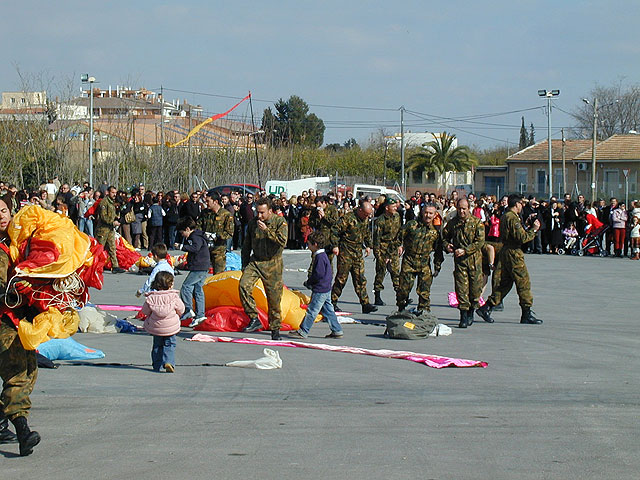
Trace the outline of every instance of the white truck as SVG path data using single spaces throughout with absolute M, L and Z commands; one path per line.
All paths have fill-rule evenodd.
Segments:
M 355 184 L 353 188 L 353 195 L 356 200 L 361 192 L 365 196 L 369 196 L 374 199 L 381 195 L 385 195 L 388 199 L 390 197 L 398 201 L 404 202 L 405 200 L 404 196 L 399 192 L 393 189 L 388 188 L 384 186 L 371 185 L 363 184 Z
M 266 182 L 265 189 L 268 195 L 274 194 L 273 195 L 278 196 L 284 191 L 288 197 L 301 195 L 304 190 L 308 191 L 310 187 L 316 191 L 320 190 L 324 194 L 328 193 L 330 189 L 330 177 L 311 177 L 297 180 L 286 181 L 278 180 L 270 180 Z

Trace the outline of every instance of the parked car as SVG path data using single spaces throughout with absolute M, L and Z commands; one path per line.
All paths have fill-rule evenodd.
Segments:
M 234 191 L 240 192 L 243 196 L 249 193 L 254 195 L 261 190 L 258 185 L 252 184 L 228 184 L 214 187 L 210 189 L 221 194 L 225 194 L 227 195 Z

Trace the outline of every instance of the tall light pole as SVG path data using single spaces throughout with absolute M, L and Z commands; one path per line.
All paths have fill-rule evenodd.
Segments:
M 404 113 L 405 109 L 403 105 L 401 108 L 400 106 L 401 118 L 401 132 L 400 136 L 401 146 L 401 172 L 402 178 L 401 182 L 402 194 L 406 196 L 406 188 L 405 167 L 405 163 L 404 140 Z
M 538 96 L 547 98 L 548 136 L 548 179 L 549 196 L 550 198 L 553 194 L 552 161 L 551 131 L 551 98 L 559 95 L 561 90 L 538 90 Z
M 93 85 L 96 81 L 95 77 L 92 77 L 87 74 L 82 74 L 81 79 L 82 83 L 88 83 L 90 88 L 89 89 L 90 98 L 89 105 L 89 117 L 90 121 L 89 130 L 90 130 L 89 135 L 89 183 L 92 188 L 94 187 L 93 180 L 93 152 L 94 154 L 93 142 Z

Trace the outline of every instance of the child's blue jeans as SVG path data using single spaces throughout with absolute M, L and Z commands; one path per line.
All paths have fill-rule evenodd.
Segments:
M 337 318 L 331 299 L 331 291 L 323 293 L 312 292 L 312 294 L 310 303 L 308 304 L 306 313 L 301 325 L 300 324 L 299 332 L 305 336 L 307 336 L 319 312 L 322 313 L 323 317 L 329 324 L 331 331 L 340 334 L 342 333 L 342 328 Z
M 176 335 L 166 336 L 159 336 L 153 335 L 153 345 L 151 355 L 153 371 L 160 371 L 161 367 L 168 364 L 175 366 Z

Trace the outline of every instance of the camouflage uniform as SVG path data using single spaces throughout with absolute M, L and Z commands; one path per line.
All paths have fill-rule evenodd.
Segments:
M 454 270 L 455 290 L 461 311 L 466 311 L 478 308 L 478 302 L 482 292 L 482 250 L 485 235 L 484 226 L 480 220 L 470 214 L 464 221 L 458 216 L 448 222 L 443 231 L 443 239 L 445 243 L 453 245 L 454 249 L 465 249 L 465 254 L 460 257 L 454 257 Z
M 533 304 L 530 281 L 523 253 L 521 248 L 523 244 L 532 240 L 537 233 L 533 230 L 525 231 L 520 218 L 515 212 L 509 211 L 500 218 L 500 239 L 503 245 L 498 256 L 499 260 L 496 271 L 500 274 L 488 303 L 492 307 L 498 305 L 507 294 L 515 281 L 520 306 L 530 308 Z
M 383 283 L 386 272 L 389 271 L 394 289 L 397 291 L 398 287 L 399 263 L 399 255 L 398 250 L 401 244 L 401 238 L 402 222 L 399 214 L 395 211 L 392 216 L 385 213 L 376 218 L 374 223 L 373 250 L 376 261 L 375 270 L 374 291 L 380 291 L 384 289 Z
M 241 301 L 246 314 L 252 319 L 258 319 L 258 313 L 255 300 L 252 294 L 253 289 L 258 280 L 262 280 L 267 300 L 269 324 L 271 330 L 279 330 L 281 325 L 281 300 L 283 288 L 283 266 L 282 253 L 288 237 L 288 228 L 287 223 L 283 217 L 273 214 L 266 222 L 267 230 L 262 230 L 257 226 L 258 218 L 254 217 L 247 226 L 247 233 L 242 248 L 242 263 L 243 271 L 239 286 L 239 292 Z
M 367 295 L 364 262 L 362 251 L 363 246 L 371 248 L 370 223 L 368 218 L 362 220 L 352 211 L 343 216 L 336 226 L 335 235 L 338 240 L 339 254 L 337 258 L 337 271 L 331 294 L 332 304 L 336 304 L 340 296 L 350 272 L 354 288 L 363 306 L 370 303 Z
M 216 235 L 215 240 L 209 242 L 209 248 L 211 263 L 215 274 L 224 272 L 226 267 L 226 248 L 227 240 L 233 237 L 235 228 L 233 215 L 227 210 L 221 207 L 216 213 L 209 209 L 204 210 L 198 220 L 197 227 L 205 233 L 212 233 Z
M 332 251 L 333 247 L 337 245 L 338 240 L 335 236 L 335 229 L 340 218 L 336 207 L 332 204 L 328 204 L 324 211 L 325 214 L 323 218 L 320 218 L 315 208 L 312 213 L 309 219 L 309 226 L 315 230 L 323 233 L 327 243 L 324 248 L 331 264 L 334 256 Z M 309 271 L 312 270 L 310 266 Z
M 407 223 L 402 233 L 402 239 L 404 247 L 404 251 L 401 270 L 399 276 L 399 286 L 397 290 L 396 303 L 400 310 L 405 309 L 416 275 L 418 279 L 416 290 L 419 299 L 418 310 L 430 311 L 430 290 L 433 277 L 430 265 L 430 254 L 434 252 L 434 274 L 438 273 L 444 260 L 442 238 L 439 231 L 432 224 L 428 225 L 421 219 L 412 220 Z
M 34 387 L 37 376 L 37 360 L 35 351 L 25 350 L 18 336 L 17 330 L 14 324 L 5 314 L 0 317 L 0 376 L 3 382 L 2 392 L 0 396 L 0 421 L 5 417 L 11 420 L 21 416 L 27 417 L 31 404 L 30 395 Z M 9 264 L 9 258 L 5 250 L 0 250 L 0 291 L 3 295 L 6 287 Z M 0 301 L 4 302 L 4 297 Z
M 109 254 L 113 268 L 118 268 L 119 265 L 116 254 L 115 235 L 113 223 L 117 218 L 116 208 L 113 200 L 108 195 L 100 201 L 96 218 L 95 237 L 98 242 L 103 245 Z

